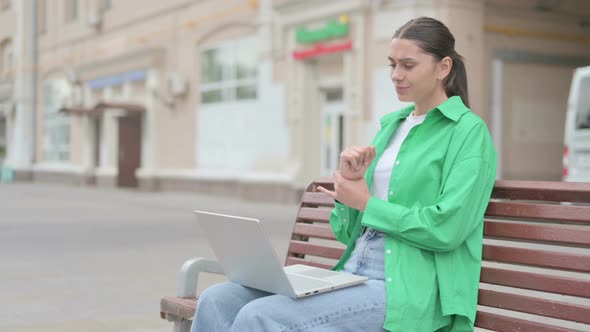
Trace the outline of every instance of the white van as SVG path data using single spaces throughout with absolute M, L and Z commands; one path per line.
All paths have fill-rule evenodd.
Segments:
M 568 103 L 565 132 L 563 162 L 563 181 L 580 182 L 590 182 L 590 66 L 576 68 L 572 81 Z

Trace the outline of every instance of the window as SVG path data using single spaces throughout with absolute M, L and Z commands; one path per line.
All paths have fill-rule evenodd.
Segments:
M 251 38 L 226 43 L 217 47 L 203 49 L 201 53 L 201 100 L 203 104 L 209 104 L 240 101 L 253 100 L 257 98 L 257 52 L 255 40 Z
M 3 11 L 9 10 L 11 7 L 11 0 L 0 0 L 0 10 Z
M 78 15 L 78 0 L 66 0 L 65 3 L 65 18 L 66 22 L 71 22 L 77 19 Z
M 69 85 L 65 79 L 47 81 L 44 85 L 44 125 L 43 129 L 44 131 L 43 158 L 47 161 L 69 161 L 70 124 L 69 117 L 58 111 L 63 105 L 65 100 L 69 97 L 71 93 Z
M 580 83 L 578 99 L 577 103 L 576 116 L 576 129 L 590 129 L 590 94 L 584 91 L 590 91 L 590 76 L 585 76 L 587 77 L 582 78 Z
M 46 32 L 46 28 L 47 28 L 46 24 L 47 18 L 46 20 L 47 13 L 46 4 L 47 0 L 38 0 L 37 5 L 37 32 L 38 34 L 42 34 Z

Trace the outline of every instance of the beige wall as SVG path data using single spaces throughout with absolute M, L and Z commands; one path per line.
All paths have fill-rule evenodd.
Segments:
M 40 48 L 55 46 L 63 47 L 66 44 L 77 43 L 95 37 L 97 33 L 96 29 L 88 25 L 89 13 L 96 8 L 99 1 L 94 0 L 88 1 L 78 1 L 78 16 L 76 20 L 66 23 L 65 14 L 65 1 L 61 0 L 48 0 L 47 11 L 47 32 L 43 34 L 40 43 Z M 171 0 L 163 2 L 151 0 L 147 1 L 135 0 L 127 0 L 123 1 L 113 1 L 113 8 L 105 12 L 101 30 L 103 32 L 109 32 L 120 31 L 136 23 L 164 16 L 169 13 L 180 10 L 192 3 L 194 1 L 182 0 Z M 155 27 L 160 28 L 156 23 Z
M 520 11 L 508 10 L 496 7 L 487 7 L 484 26 L 485 34 L 485 47 L 482 55 L 484 60 L 483 77 L 488 79 L 482 80 L 483 86 L 483 96 L 482 103 L 485 107 L 484 119 L 491 120 L 490 100 L 491 82 L 491 62 L 494 49 L 507 49 L 552 55 L 569 55 L 586 56 L 590 55 L 590 44 L 579 41 L 564 40 L 568 37 L 585 36 L 590 39 L 590 32 L 580 27 L 575 19 L 554 14 L 534 13 L 530 11 Z
M 503 136 L 502 153 L 503 166 L 502 178 L 507 179 L 534 180 L 561 180 L 562 172 L 562 156 L 566 109 L 573 70 L 573 66 L 528 64 L 524 63 L 508 63 L 504 66 L 503 107 L 502 138 Z
M 80 116 L 70 117 L 71 134 L 70 135 L 70 158 L 71 162 L 75 165 L 83 165 L 83 157 L 85 145 L 85 131 L 86 129 L 83 124 L 83 118 Z
M 17 26 L 16 18 L 16 14 L 14 5 L 7 10 L 0 11 L 0 42 L 6 39 L 12 39 L 16 31 L 16 24 Z
M 481 26 L 484 19 L 484 1 L 480 0 L 476 1 L 471 0 L 452 3 L 446 8 L 443 19 L 455 37 L 455 48 L 458 53 L 464 57 L 466 69 L 468 74 L 468 87 L 469 91 L 470 107 L 473 112 L 485 118 L 485 105 L 482 101 L 484 92 L 483 87 L 482 73 L 485 65 L 484 59 L 481 54 L 485 42 L 485 38 L 483 30 Z
M 207 10 L 225 18 L 215 22 L 211 21 L 200 27 L 200 31 L 189 32 L 179 34 L 177 42 L 168 49 L 169 53 L 167 64 L 168 70 L 183 73 L 190 81 L 190 94 L 185 98 L 179 99 L 175 110 L 164 109 L 158 118 L 159 138 L 158 146 L 159 156 L 159 167 L 177 169 L 181 168 L 190 169 L 196 167 L 196 159 L 195 155 L 197 142 L 195 129 L 197 125 L 198 112 L 200 101 L 199 83 L 200 71 L 200 47 L 223 41 L 255 36 L 257 32 L 255 25 L 256 20 L 253 12 L 242 9 L 234 11 L 235 16 L 224 16 L 227 11 L 227 7 L 216 6 L 216 8 L 202 9 L 196 7 L 191 15 L 198 16 L 197 12 Z M 183 21 L 190 21 L 191 13 L 186 13 L 181 15 Z
M 74 68 L 84 81 L 137 69 L 157 69 L 159 74 L 159 91 L 162 96 L 167 95 L 163 86 L 167 72 L 180 72 L 189 80 L 189 94 L 184 98 L 177 99 L 174 108 L 170 108 L 161 103 L 155 103 L 154 118 L 157 135 L 154 166 L 162 168 L 195 168 L 195 128 L 199 102 L 198 83 L 198 47 L 204 44 L 230 38 L 256 35 L 256 8 L 254 2 L 234 0 L 230 1 L 197 1 L 178 0 L 162 2 L 153 0 L 149 1 L 130 0 L 113 2 L 113 7 L 104 13 L 101 28 L 96 30 L 88 25 L 88 13 L 98 2 L 79 1 L 78 20 L 65 24 L 65 10 L 63 1 L 56 1 L 56 5 L 47 7 L 47 31 L 40 36 L 40 78 L 58 70 Z M 71 138 L 72 146 L 71 161 L 78 166 L 82 163 L 82 154 L 84 134 L 81 122 L 73 119 Z M 160 52 L 162 56 L 144 56 L 139 54 L 148 50 Z M 42 104 L 40 102 L 38 131 L 42 134 Z M 39 135 L 38 156 L 42 155 L 42 135 Z M 42 89 L 38 91 L 42 99 Z

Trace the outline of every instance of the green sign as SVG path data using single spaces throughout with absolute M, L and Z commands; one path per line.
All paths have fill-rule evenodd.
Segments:
M 349 24 L 347 15 L 343 15 L 337 20 L 328 21 L 324 27 L 316 30 L 309 30 L 305 27 L 301 27 L 296 29 L 296 41 L 300 43 L 312 43 L 329 39 L 339 37 L 347 36 L 349 32 Z

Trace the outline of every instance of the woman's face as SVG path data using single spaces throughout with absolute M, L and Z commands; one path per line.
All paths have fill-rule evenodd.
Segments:
M 391 69 L 390 76 L 393 82 L 400 101 L 420 103 L 435 95 L 438 89 L 442 89 L 441 68 L 441 63 L 433 56 L 424 52 L 415 41 L 407 39 L 393 38 L 391 43 L 390 52 L 388 57 Z

